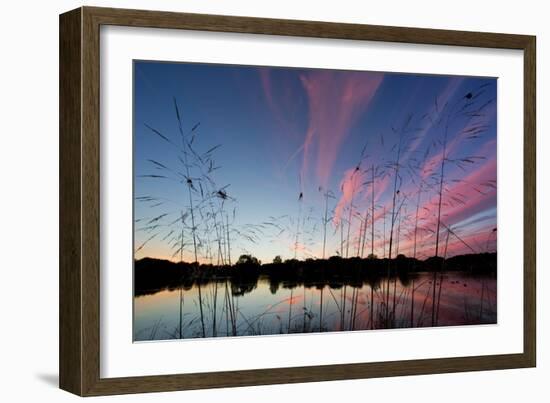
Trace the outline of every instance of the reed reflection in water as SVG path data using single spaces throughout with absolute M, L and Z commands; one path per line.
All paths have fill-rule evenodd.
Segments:
M 134 341 L 206 337 L 243 336 L 362 330 L 388 328 L 432 327 L 432 309 L 436 314 L 436 326 L 495 324 L 497 319 L 496 298 L 496 277 L 489 275 L 478 276 L 463 272 L 445 273 L 437 278 L 438 294 L 435 307 L 432 306 L 433 274 L 427 273 L 416 273 L 414 277 L 382 279 L 375 284 L 333 284 L 329 285 L 274 283 L 263 275 L 256 283 L 231 285 L 227 279 L 200 285 L 201 297 L 196 283 L 185 288 L 165 289 L 134 297 Z M 385 311 L 385 289 L 388 284 L 392 293 L 391 322 L 387 322 Z M 202 298 L 202 318 L 198 300 Z M 393 293 L 395 289 L 395 302 L 393 306 Z

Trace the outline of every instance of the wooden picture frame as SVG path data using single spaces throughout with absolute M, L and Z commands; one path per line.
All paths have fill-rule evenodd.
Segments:
M 536 82 L 535 73 L 536 48 L 534 36 L 317 22 L 100 8 L 84 7 L 60 15 L 60 318 L 60 388 L 84 396 L 288 383 L 487 370 L 532 367 L 536 365 L 536 297 L 535 293 L 536 247 L 536 175 L 535 144 Z M 100 30 L 101 25 L 111 25 L 325 38 L 522 50 L 524 54 L 524 152 L 524 268 L 524 299 L 523 354 L 512 354 L 315 366 L 116 378 L 100 378 L 99 256 L 100 234 L 99 110 Z

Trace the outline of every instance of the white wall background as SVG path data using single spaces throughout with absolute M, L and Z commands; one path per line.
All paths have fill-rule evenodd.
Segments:
M 60 0 L 55 2 L 14 0 L 3 3 L 0 41 L 2 53 L 0 64 L 0 268 L 0 397 L 7 402 L 27 401 L 58 402 L 78 401 L 76 397 L 57 389 L 58 343 L 58 14 L 81 5 L 80 1 Z M 549 79 L 545 72 L 550 71 L 550 28 L 544 2 L 533 0 L 507 2 L 463 0 L 459 2 L 423 1 L 380 1 L 370 4 L 365 1 L 310 2 L 297 0 L 257 1 L 233 0 L 221 2 L 212 0 L 122 0 L 118 1 L 89 1 L 88 5 L 314 20 L 533 34 L 537 35 L 538 69 L 538 148 L 538 368 L 532 369 L 288 385 L 110 397 L 100 400 L 121 402 L 186 401 L 217 402 L 274 402 L 312 399 L 320 403 L 344 398 L 418 402 L 516 401 L 547 402 L 550 394 L 544 383 L 550 374 L 549 336 L 550 318 L 545 311 L 549 304 L 550 278 L 546 269 L 550 264 L 550 257 L 543 251 L 548 239 L 542 230 L 549 223 L 550 214 L 542 208 L 550 203 L 548 186 L 544 186 L 545 172 L 550 171 L 550 139 L 542 135 L 550 130 L 550 117 L 545 113 L 550 107 Z

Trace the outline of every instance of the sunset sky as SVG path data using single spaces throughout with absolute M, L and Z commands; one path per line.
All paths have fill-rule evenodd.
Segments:
M 374 189 L 374 253 L 380 257 L 388 255 L 397 162 L 399 158 L 392 254 L 413 255 L 415 226 L 417 230 L 417 258 L 434 256 L 443 143 L 446 138 L 439 255 L 496 251 L 496 79 L 389 73 L 267 67 L 258 67 L 134 61 L 134 178 L 135 258 L 156 257 L 179 261 L 182 226 L 177 217 L 189 210 L 190 203 L 174 101 L 177 101 L 186 139 L 204 162 L 202 167 L 189 151 L 187 156 L 194 188 L 192 195 L 200 262 L 217 262 L 216 232 L 210 214 L 215 211 L 218 227 L 228 230 L 233 263 L 242 253 L 249 253 L 268 263 L 278 254 L 283 258 L 322 258 L 326 193 L 330 192 L 326 230 L 326 257 L 342 253 L 346 256 L 368 255 L 371 250 L 371 228 L 372 166 L 375 172 Z M 183 261 L 194 261 L 191 218 L 185 216 L 183 232 Z M 222 187 L 230 198 L 224 201 L 222 210 L 220 197 L 206 197 Z M 200 175 L 206 170 L 216 186 L 210 185 Z M 416 211 L 420 193 L 418 221 Z M 207 151 L 219 145 L 205 157 Z

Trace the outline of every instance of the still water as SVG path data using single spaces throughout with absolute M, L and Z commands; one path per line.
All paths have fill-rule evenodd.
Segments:
M 157 290 L 134 298 L 134 341 L 206 337 L 219 337 L 276 334 L 361 330 L 391 328 L 491 324 L 497 321 L 497 301 L 496 280 L 495 276 L 475 276 L 469 273 L 451 272 L 437 275 L 434 292 L 434 273 L 416 273 L 414 278 L 402 279 L 395 277 L 383 279 L 372 285 L 334 284 L 329 285 L 273 284 L 267 277 L 260 277 L 256 283 L 233 285 L 227 279 L 184 288 Z

